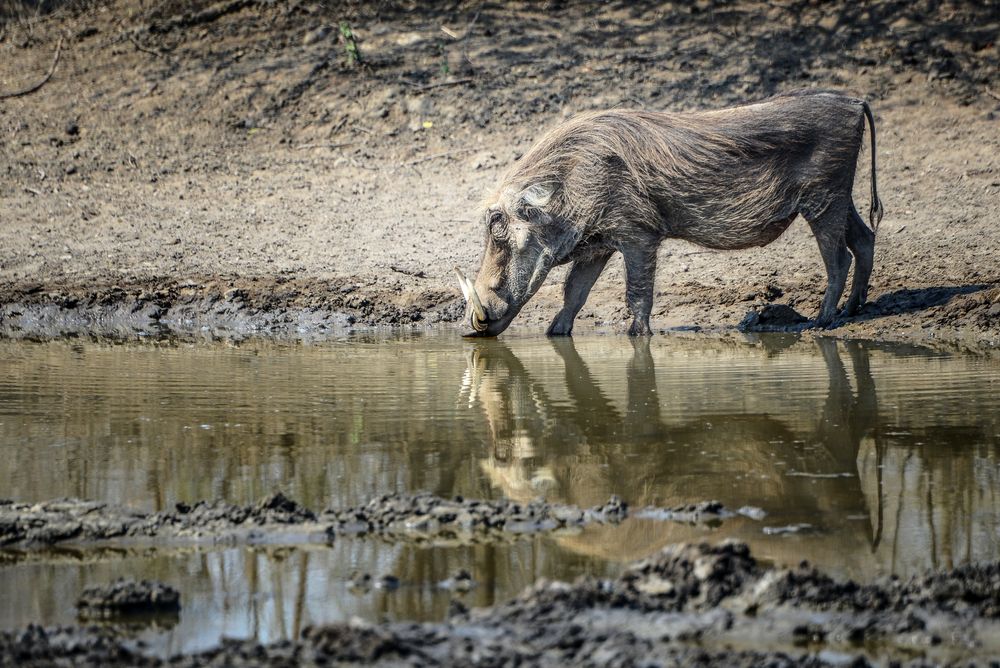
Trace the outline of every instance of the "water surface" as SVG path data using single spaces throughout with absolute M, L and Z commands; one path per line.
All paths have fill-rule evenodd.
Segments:
M 0 627 L 74 621 L 73 601 L 85 585 L 121 576 L 158 578 L 181 589 L 183 610 L 166 633 L 150 632 L 148 640 L 162 652 L 209 646 L 222 634 L 271 640 L 295 636 L 305 624 L 346 619 L 441 619 L 455 595 L 435 585 L 465 567 L 479 586 L 461 599 L 470 606 L 507 599 L 541 576 L 568 580 L 586 572 L 604 576 L 675 541 L 735 537 L 750 542 L 757 556 L 786 564 L 808 559 L 837 574 L 863 578 L 1000 558 L 1000 360 L 830 339 L 804 343 L 787 336 L 723 340 L 661 336 L 645 342 L 604 335 L 567 339 L 521 338 L 471 342 L 444 335 L 366 336 L 304 346 L 258 342 L 224 345 L 180 343 L 0 342 L 0 496 L 27 501 L 69 496 L 118 502 L 155 511 L 202 498 L 248 503 L 279 489 L 314 509 L 363 503 L 379 493 L 427 490 L 443 496 L 545 498 L 589 507 L 617 493 L 633 505 L 666 505 L 717 498 L 732 509 L 747 505 L 767 511 L 763 521 L 740 517 L 713 528 L 632 519 L 619 527 L 590 527 L 575 535 L 528 538 L 509 544 L 430 548 L 368 539 L 338 540 L 332 547 L 117 551 L 0 552 Z M 399 576 L 405 584 L 397 591 L 352 592 L 348 580 L 354 570 Z M 776 530 L 797 524 L 809 527 L 791 535 Z

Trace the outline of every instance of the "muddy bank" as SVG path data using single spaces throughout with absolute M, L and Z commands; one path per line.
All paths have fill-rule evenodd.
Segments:
M 174 509 L 150 514 L 111 504 L 70 499 L 30 504 L 0 501 L 0 548 L 35 548 L 56 545 L 81 545 L 110 541 L 123 544 L 147 544 L 154 540 L 176 545 L 180 543 L 269 543 L 334 540 L 341 535 L 373 535 L 413 541 L 459 540 L 478 541 L 561 530 L 575 530 L 591 524 L 615 524 L 629 516 L 687 523 L 716 523 L 735 514 L 716 502 L 704 502 L 669 508 L 631 508 L 617 497 L 590 509 L 538 500 L 523 504 L 508 500 L 445 499 L 428 494 L 380 496 L 361 506 L 315 512 L 277 492 L 255 504 L 243 506 L 216 502 L 178 503 Z
M 465 610 L 459 604 L 445 623 L 339 624 L 305 629 L 299 639 L 262 646 L 248 641 L 227 641 L 215 649 L 169 659 L 173 666 L 232 665 L 263 666 L 339 663 L 377 665 L 525 665 L 536 666 L 587 665 L 812 665 L 859 666 L 887 662 L 897 665 L 987 665 L 1000 649 L 1000 565 L 969 566 L 905 580 L 885 578 L 866 585 L 831 578 L 804 563 L 793 569 L 771 569 L 757 562 L 744 544 L 728 542 L 718 545 L 676 545 L 630 567 L 614 580 L 581 579 L 572 584 L 541 581 L 511 601 L 490 608 Z M 113 628 L 74 627 L 30 629 L 0 633 L 0 663 L 32 666 L 72 660 L 75 665 L 166 665 L 162 660 L 144 655 L 141 647 Z
M 306 280 L 276 283 L 268 280 L 219 282 L 213 278 L 203 283 L 189 283 L 168 287 L 159 282 L 145 287 L 44 290 L 36 286 L 10 294 L 8 303 L 0 303 L 0 338 L 47 339 L 84 336 L 120 340 L 155 337 L 236 341 L 257 337 L 299 341 L 314 341 L 390 327 L 424 330 L 445 327 L 463 334 L 464 301 L 450 287 L 423 287 L 371 281 L 364 285 L 352 280 L 320 282 Z M 697 287 L 691 291 L 659 296 L 662 301 L 679 305 L 665 328 L 653 328 L 660 334 L 683 333 L 779 332 L 915 344 L 981 353 L 1000 348 L 1000 285 L 986 283 L 974 286 L 899 291 L 879 297 L 854 318 L 836 320 L 829 329 L 813 330 L 808 314 L 812 297 L 792 298 L 803 312 L 781 303 L 782 299 L 766 291 L 735 296 L 730 289 Z M 590 316 L 581 321 L 578 331 L 620 332 L 624 322 L 619 304 L 592 305 Z M 544 333 L 552 301 L 544 295 L 519 320 L 521 333 Z M 690 320 L 683 314 L 696 307 L 702 314 Z
M 6 296 L 6 303 L 0 304 L 0 336 L 15 338 L 53 338 L 82 335 L 129 339 L 144 336 L 184 336 L 209 334 L 230 340 L 255 335 L 297 339 L 321 338 L 341 334 L 352 328 L 391 325 L 430 325 L 460 318 L 464 307 L 449 290 L 407 290 L 400 284 L 347 280 L 313 281 L 250 280 L 213 278 L 202 282 L 187 281 L 174 284 L 158 281 L 145 284 L 86 289 L 29 287 Z

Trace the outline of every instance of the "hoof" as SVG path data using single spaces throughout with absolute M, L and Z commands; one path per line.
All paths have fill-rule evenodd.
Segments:
M 633 322 L 628 331 L 628 335 L 633 337 L 640 336 L 651 336 L 652 332 L 648 324 L 642 324 L 635 322 Z
M 554 323 L 546 330 L 546 336 L 551 336 L 555 337 L 564 336 L 571 336 L 572 332 L 572 323 L 568 326 L 564 326 Z

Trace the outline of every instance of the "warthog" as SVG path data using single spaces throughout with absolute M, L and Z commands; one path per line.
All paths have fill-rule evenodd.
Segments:
M 564 286 L 564 304 L 548 329 L 549 335 L 568 335 L 594 283 L 615 251 L 623 255 L 626 273 L 626 302 L 634 318 L 628 334 L 649 335 L 657 248 L 664 238 L 679 238 L 713 249 L 740 249 L 770 244 L 801 214 L 815 234 L 829 280 L 815 325 L 828 326 L 834 319 L 853 256 L 856 262 L 853 284 L 843 315 L 854 315 L 865 301 L 873 263 L 875 232 L 883 214 L 876 187 L 874 118 L 867 102 L 835 92 L 804 90 L 783 94 L 758 103 L 715 111 L 680 113 L 616 110 L 582 114 L 547 133 L 506 173 L 483 217 L 486 249 L 474 284 L 456 268 L 468 304 L 466 321 L 474 331 L 469 336 L 494 336 L 504 331 L 554 266 L 572 261 Z M 867 118 L 871 131 L 871 207 L 867 226 L 853 205 L 852 189 Z

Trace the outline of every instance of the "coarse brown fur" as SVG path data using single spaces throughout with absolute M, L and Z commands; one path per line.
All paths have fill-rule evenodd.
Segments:
M 612 110 L 583 114 L 545 134 L 502 178 L 494 203 L 486 210 L 487 244 L 475 289 L 490 311 L 488 335 L 502 331 L 556 263 L 575 262 L 566 281 L 566 304 L 549 329 L 549 334 L 567 334 L 590 289 L 612 252 L 622 252 L 626 267 L 626 299 L 635 317 L 630 334 L 648 334 L 656 249 L 664 238 L 679 238 L 714 249 L 740 249 L 772 243 L 801 213 L 815 233 L 828 274 L 828 286 L 816 324 L 824 327 L 833 321 L 853 254 L 856 262 L 855 279 L 844 314 L 853 315 L 865 301 L 871 268 L 875 230 L 883 214 L 876 190 L 874 122 L 867 102 L 838 93 L 807 90 L 788 93 L 754 104 L 722 110 L 688 113 Z M 867 227 L 855 209 L 851 195 L 866 116 L 872 129 L 872 200 Z

